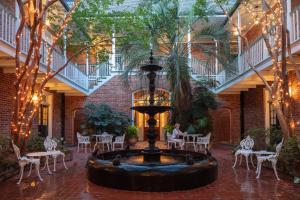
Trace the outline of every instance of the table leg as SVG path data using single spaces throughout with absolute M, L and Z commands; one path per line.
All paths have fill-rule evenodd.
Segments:
M 54 163 L 54 167 L 53 171 L 56 172 L 56 166 L 57 156 L 55 154 L 53 157 Z
M 41 178 L 41 177 L 39 169 L 40 167 L 40 163 L 36 163 L 35 165 L 37 174 L 41 182 L 42 181 L 44 180 Z
M 65 154 L 62 154 L 63 164 L 66 170 L 67 169 L 68 169 L 65 163 Z
M 32 163 L 30 163 L 30 169 L 27 176 L 28 178 L 31 174 L 32 168 Z

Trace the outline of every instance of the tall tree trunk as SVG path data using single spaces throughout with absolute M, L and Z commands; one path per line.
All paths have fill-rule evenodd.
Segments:
M 283 133 L 284 138 L 287 139 L 290 135 L 290 127 L 283 112 L 281 107 L 279 103 L 274 103 L 276 104 L 273 104 L 274 109 L 277 115 L 277 117 L 279 121 L 281 129 Z

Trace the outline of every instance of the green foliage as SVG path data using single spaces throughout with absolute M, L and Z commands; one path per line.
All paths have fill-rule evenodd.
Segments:
M 128 126 L 126 130 L 126 137 L 129 138 L 138 137 L 138 130 L 136 126 L 132 125 L 130 126 Z
M 11 140 L 10 136 L 9 136 L 5 134 L 0 133 L 0 154 L 2 154 L 2 155 L 10 152 L 11 150 L 12 152 L 11 144 Z
M 44 142 L 45 138 L 38 135 L 39 134 L 33 133 L 31 134 L 30 134 L 29 138 L 26 144 L 26 147 L 27 151 L 31 152 L 38 151 L 44 151 Z
M 280 129 L 276 127 L 271 127 L 269 130 L 269 140 L 270 138 L 269 144 L 272 149 L 275 149 L 276 145 L 281 141 L 283 137 L 283 133 L 282 133 L 281 129 Z
M 285 143 L 280 157 L 281 159 L 284 163 L 285 170 L 289 173 L 295 175 L 296 172 L 299 175 L 300 172 L 298 171 L 297 172 L 294 170 L 298 169 L 299 170 L 299 165 L 297 169 L 297 167 L 300 163 L 300 143 L 297 139 L 296 137 L 290 137 L 286 143 Z
M 212 109 L 216 109 L 219 105 L 219 104 L 214 93 L 205 87 L 204 86 L 203 84 L 197 83 L 192 95 L 192 102 L 190 107 L 187 111 L 187 112 L 182 113 L 178 112 L 176 113 L 176 108 L 174 112 L 177 114 L 172 115 L 176 118 L 172 120 L 175 122 L 179 122 L 185 130 L 186 127 L 187 128 L 187 132 L 193 134 L 201 133 L 205 134 L 211 132 L 212 132 L 212 122 L 209 114 L 209 110 Z
M 86 115 L 87 123 L 86 121 L 87 128 L 91 128 L 92 129 L 94 133 L 101 131 L 102 132 L 107 132 L 111 134 L 120 135 L 124 133 L 127 126 L 130 121 L 127 115 L 123 113 L 114 111 L 112 109 L 109 105 L 105 104 L 97 104 L 89 103 L 85 105 L 85 109 L 87 110 Z
M 267 150 L 266 137 L 269 131 L 267 128 L 267 130 L 263 128 L 251 128 L 244 134 L 245 138 L 248 134 L 254 141 L 254 145 L 253 149 L 258 150 Z
M 164 128 L 166 133 L 172 134 L 172 132 L 174 128 L 171 124 L 167 124 Z

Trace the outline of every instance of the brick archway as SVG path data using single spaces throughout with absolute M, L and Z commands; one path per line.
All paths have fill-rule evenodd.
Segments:
M 223 107 L 225 108 L 220 108 L 214 112 L 213 118 L 214 136 L 214 141 L 218 143 L 231 143 L 232 141 L 232 132 L 231 128 L 232 126 L 232 118 L 231 109 L 229 108 Z
M 73 141 L 75 141 L 72 143 L 77 143 L 77 137 L 76 133 L 78 132 L 82 134 L 82 130 L 81 125 L 85 122 L 86 118 L 85 113 L 85 109 L 83 108 L 77 108 L 72 112 L 74 113 L 73 118 L 73 133 L 74 133 L 73 137 Z

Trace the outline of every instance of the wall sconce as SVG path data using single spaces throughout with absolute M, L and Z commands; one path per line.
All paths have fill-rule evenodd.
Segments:
M 35 93 L 32 98 L 32 102 L 35 104 L 37 104 L 39 100 L 39 98 L 37 94 Z
M 289 96 L 292 97 L 292 91 L 293 93 L 292 89 L 292 85 L 290 83 L 289 88 Z

